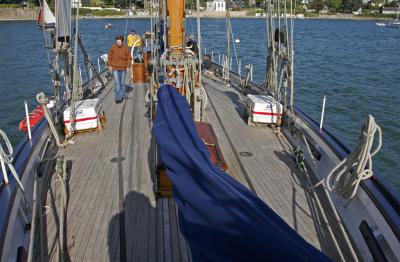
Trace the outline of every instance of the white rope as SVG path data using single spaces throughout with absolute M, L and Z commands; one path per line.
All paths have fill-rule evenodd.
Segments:
M 0 133 L 1 139 L 3 139 L 6 146 L 8 152 L 5 151 L 3 147 L 3 143 L 0 143 L 0 161 L 8 166 L 17 183 L 22 191 L 24 191 L 24 188 L 14 167 L 13 166 L 13 148 L 9 139 L 4 131 L 0 129 Z M 2 175 L 6 176 L 6 173 Z
M 380 149 L 382 145 L 382 132 L 380 127 L 376 124 L 373 116 L 369 114 L 367 119 L 363 126 L 359 141 L 355 149 L 332 170 L 326 178 L 312 187 L 313 189 L 323 183 L 325 183 L 328 190 L 337 194 L 346 199 L 351 200 L 356 194 L 361 181 L 373 177 L 372 162 L 372 158 Z M 378 131 L 378 144 L 371 154 L 372 148 L 376 131 Z

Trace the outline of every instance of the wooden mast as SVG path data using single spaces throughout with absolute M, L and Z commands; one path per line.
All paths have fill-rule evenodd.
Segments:
M 184 46 L 185 36 L 185 31 L 183 25 L 185 13 L 185 0 L 166 0 L 167 4 L 167 14 L 170 18 L 169 23 L 170 21 L 169 36 L 169 48 L 173 57 L 176 58 L 182 55 Z

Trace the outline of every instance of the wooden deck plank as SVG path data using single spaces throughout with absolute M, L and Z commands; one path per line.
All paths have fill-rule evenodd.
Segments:
M 287 206 L 291 207 L 292 199 L 287 195 L 283 197 L 281 195 L 288 191 L 283 192 L 279 191 L 283 188 L 286 188 L 292 184 L 290 179 L 282 179 L 281 175 L 275 175 L 278 174 L 287 174 L 291 172 L 290 168 L 284 168 L 284 165 L 279 165 L 279 161 L 274 154 L 271 154 L 268 150 L 273 150 L 277 152 L 281 151 L 281 149 L 275 146 L 269 146 L 268 135 L 267 133 L 262 137 L 257 135 L 257 131 L 253 132 L 255 128 L 245 126 L 244 122 L 238 117 L 238 121 L 234 122 L 231 117 L 229 118 L 223 116 L 234 114 L 223 101 L 218 100 L 216 107 L 222 114 L 223 121 L 228 128 L 228 130 L 235 130 L 235 132 L 228 133 L 234 142 L 235 146 L 238 151 L 252 152 L 254 157 L 248 158 L 242 158 L 241 161 L 252 176 L 253 184 L 258 186 L 264 179 L 265 183 L 258 188 L 264 189 L 269 185 L 275 185 L 272 187 L 270 186 L 268 195 L 266 195 L 264 191 L 263 194 L 270 202 L 275 203 L 273 207 L 278 213 L 285 214 L 285 209 Z M 239 137 L 243 137 L 243 128 L 247 128 L 248 135 L 245 141 Z M 286 214 L 285 216 L 289 223 L 291 218 L 291 217 Z M 269 174 L 260 176 L 260 174 L 265 174 L 265 170 L 270 171 Z M 274 137 L 274 135 L 270 133 L 269 137 Z M 268 166 L 264 165 L 267 161 Z M 260 142 L 263 146 L 260 148 Z M 276 203 L 280 205 L 277 208 Z M 258 191 L 259 195 L 262 192 Z M 227 92 L 234 92 L 230 90 Z M 277 177 L 280 179 L 275 179 Z M 279 185 L 283 183 L 284 185 Z
M 106 171 L 110 169 L 112 164 L 107 160 L 109 159 L 104 159 L 104 161 L 93 161 L 87 160 L 88 164 L 87 174 L 86 175 L 90 176 L 88 188 L 87 186 L 83 191 L 83 197 L 77 201 L 82 201 L 82 203 L 79 203 L 80 207 L 78 212 L 71 218 L 75 220 L 71 225 L 80 225 L 77 227 L 72 227 L 70 232 L 77 235 L 75 239 L 75 243 L 79 246 L 79 249 L 75 248 L 70 256 L 74 257 L 77 256 L 78 260 L 84 251 L 87 243 L 86 238 L 88 233 L 90 234 L 92 226 L 92 219 L 93 211 L 101 209 L 95 205 L 100 190 L 102 179 L 109 177 Z M 110 147 L 110 144 L 104 143 L 104 147 L 100 146 L 99 151 L 103 151 Z M 86 153 L 90 155 L 90 151 Z M 102 166 L 101 162 L 105 163 Z M 76 251 L 80 251 L 77 254 Z M 101 159 L 100 157 L 96 159 Z
M 76 212 L 75 208 L 78 208 L 80 211 L 81 205 L 75 203 L 82 201 L 82 194 L 84 194 L 85 190 L 88 186 L 91 180 L 92 176 L 86 175 L 91 171 L 91 165 L 87 162 L 91 159 L 86 158 L 86 159 L 80 157 L 91 156 L 93 158 L 101 159 L 102 150 L 95 151 L 95 156 L 91 155 L 92 150 L 88 151 L 81 151 L 78 157 L 75 157 L 80 161 L 73 161 L 72 168 L 73 168 L 72 172 L 73 174 L 77 173 L 77 177 L 71 176 L 70 181 L 70 185 L 71 193 L 70 191 L 69 212 L 69 216 L 68 220 L 70 221 L 71 218 Z M 88 138 L 78 137 L 82 141 L 77 141 L 80 145 L 84 140 Z M 108 146 L 105 142 L 104 144 L 100 144 L 104 147 L 102 148 L 106 148 Z M 86 141 L 87 144 L 91 144 L 90 141 Z M 91 163 L 96 164 L 92 161 L 88 162 Z M 102 163 L 104 161 L 98 161 Z M 78 166 L 75 165 L 77 162 Z
M 156 262 L 157 260 L 157 244 L 156 221 L 156 210 L 155 206 L 151 206 L 149 210 L 149 228 L 148 232 L 147 230 L 149 243 L 147 249 L 148 258 L 147 259 L 148 262 Z
M 109 106 L 106 128 L 101 134 L 95 134 L 89 133 L 76 136 L 76 147 L 67 148 L 66 154 L 73 163 L 70 185 L 73 189 L 69 207 L 68 222 L 69 236 L 76 236 L 70 254 L 72 260 L 96 260 L 101 258 L 114 261 L 119 259 L 119 228 L 118 199 L 117 164 L 109 161 L 116 156 L 118 142 L 116 130 L 107 129 L 107 126 L 119 127 L 122 109 L 112 103 L 112 96 L 103 99 L 103 107 Z M 156 234 L 156 211 L 153 187 L 154 179 L 149 169 L 150 164 L 148 159 L 151 136 L 148 120 L 145 116 L 147 109 L 144 103 L 145 88 L 134 90 L 131 97 L 127 100 L 122 127 L 122 152 L 123 187 L 125 206 L 125 226 L 128 261 L 146 261 L 152 256 L 152 261 L 156 260 L 157 256 L 153 249 L 159 249 L 165 245 L 158 246 Z M 103 160 L 101 164 L 95 164 L 93 160 Z M 95 146 L 99 139 L 104 140 L 97 147 Z
M 169 215 L 170 223 L 171 244 L 172 256 L 172 261 L 181 261 L 181 258 L 178 232 L 176 212 L 174 200 L 172 198 L 168 200 Z
M 186 240 L 181 233 L 179 227 L 179 221 L 177 224 L 177 229 L 179 241 L 179 245 L 181 258 L 181 261 L 186 262 L 190 261 L 189 248 Z M 174 203 L 175 212 L 177 220 L 177 222 L 179 217 L 178 212 L 178 208 L 176 204 Z
M 89 133 L 76 136 L 76 144 L 69 147 L 63 152 L 68 160 L 72 161 L 72 174 L 70 178 L 70 188 L 71 194 L 67 219 L 69 243 L 75 237 L 75 242 L 71 249 L 70 255 L 72 261 L 118 261 L 120 257 L 120 234 L 119 191 L 123 189 L 127 261 L 191 261 L 190 246 L 179 231 L 177 208 L 172 199 L 156 199 L 153 191 L 155 175 L 151 169 L 154 162 L 150 146 L 151 140 L 151 133 L 146 114 L 147 110 L 144 99 L 146 88 L 142 85 L 137 85 L 129 94 L 125 104 L 114 104 L 112 89 L 102 96 L 103 105 L 106 110 L 107 122 L 105 128 L 102 132 Z M 318 248 L 329 243 L 325 238 L 320 236 L 316 227 L 321 227 L 312 199 L 304 188 L 304 181 L 296 169 L 290 157 L 284 150 L 272 130 L 264 128 L 249 127 L 242 118 L 244 99 L 235 89 L 223 86 L 218 79 L 209 79 L 205 76 L 204 81 L 209 98 L 214 105 L 207 108 L 206 117 L 213 126 L 223 153 L 229 168 L 228 172 L 245 186 L 253 186 L 258 196 L 262 199 L 304 238 Z M 123 183 L 121 189 L 118 180 L 118 164 L 110 161 L 118 156 L 118 144 L 121 140 L 122 171 Z M 48 223 L 49 243 L 57 240 L 55 220 L 49 216 Z M 252 152 L 252 157 L 242 157 L 239 152 Z M 122 126 L 122 137 L 118 137 L 121 118 L 123 116 Z M 59 198 L 57 190 L 54 197 Z
M 156 253 L 157 251 L 157 262 L 164 262 L 164 249 L 165 251 L 164 244 L 164 239 L 163 220 L 163 212 L 162 199 L 158 199 L 157 202 L 156 206 L 157 220 L 157 232 L 156 230 L 157 238 L 157 248 Z
M 233 142 L 233 146 L 226 145 L 227 141 L 219 141 L 222 149 L 249 152 L 254 155 L 249 158 L 241 157 L 232 160 L 241 162 L 245 170 L 259 197 L 265 201 L 269 206 L 310 243 L 327 253 L 333 258 L 337 257 L 337 251 L 332 247 L 331 236 L 325 231 L 326 225 L 322 223 L 319 216 L 321 211 L 316 207 L 314 197 L 306 189 L 306 180 L 301 175 L 296 168 L 291 155 L 286 152 L 270 128 L 249 127 L 242 118 L 244 101 L 238 91 L 233 88 L 224 86 L 222 82 L 214 77 L 203 77 L 209 98 L 214 103 L 207 111 L 207 118 L 214 126 L 218 138 L 228 135 Z M 334 229 L 335 235 L 338 231 L 334 221 L 330 226 Z M 228 154 L 226 158 L 229 166 L 232 156 Z M 344 237 L 337 233 L 339 241 Z M 325 208 L 324 212 L 332 212 Z M 223 125 L 226 130 L 221 130 Z M 323 196 L 321 202 L 325 202 Z
M 166 198 L 162 198 L 164 199 L 161 199 L 162 204 L 163 222 L 163 227 L 162 229 L 164 233 L 163 235 L 164 249 L 164 258 L 166 262 L 173 262 L 172 258 L 171 231 L 170 224 L 169 211 L 168 199 Z
M 104 225 L 104 218 L 109 219 L 109 212 L 111 208 L 113 200 L 113 194 L 111 194 L 112 190 L 116 185 L 117 179 L 113 176 L 107 174 L 104 183 L 100 189 L 97 193 L 97 200 L 93 206 L 99 211 L 95 219 L 91 234 L 90 235 L 87 242 L 87 246 L 85 249 L 84 260 L 90 259 L 98 255 L 92 252 L 96 248 L 96 244 L 99 239 L 99 235 L 105 234 Z M 100 206 L 104 206 L 104 208 L 99 208 Z
M 107 184 L 109 176 L 101 172 L 98 168 L 94 168 L 92 175 L 95 186 L 92 186 L 94 190 L 86 191 L 84 194 L 91 197 L 83 200 L 86 204 L 82 204 L 81 211 L 83 211 L 82 213 L 78 213 L 77 221 L 73 224 L 79 224 L 80 226 L 75 233 L 77 234 L 75 241 L 79 248 L 73 250 L 77 252 L 72 252 L 71 256 L 79 260 L 83 260 L 84 254 L 92 232 L 93 232 L 93 227 L 97 226 L 96 219 L 98 212 L 104 208 L 99 208 L 104 204 L 102 197 L 102 188 Z M 99 163 L 99 167 L 101 166 Z M 79 215 L 82 214 L 82 216 Z

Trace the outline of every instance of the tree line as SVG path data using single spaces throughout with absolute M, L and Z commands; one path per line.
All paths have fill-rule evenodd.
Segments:
M 309 2 L 307 5 L 308 9 L 312 9 L 318 12 L 325 9 L 332 12 L 337 12 L 350 13 L 359 10 L 360 8 L 367 9 L 378 9 L 382 6 L 392 6 L 394 7 L 399 5 L 397 0 L 392 1 L 384 0 L 371 0 L 365 3 L 361 0 L 309 0 Z

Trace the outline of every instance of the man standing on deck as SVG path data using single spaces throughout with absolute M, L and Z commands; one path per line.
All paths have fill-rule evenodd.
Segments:
M 124 37 L 121 35 L 117 35 L 115 39 L 116 43 L 112 46 L 108 52 L 108 63 L 109 69 L 113 74 L 115 82 L 115 102 L 120 103 L 126 98 L 125 81 L 125 76 L 130 67 L 132 62 L 132 58 L 130 54 L 128 46 L 123 45 Z
M 186 51 L 192 54 L 193 56 L 198 57 L 199 51 L 197 43 L 194 39 L 193 35 L 191 35 L 186 37 L 187 42 L 186 43 Z
M 135 33 L 135 32 L 132 28 L 131 31 L 127 38 L 128 40 L 128 46 L 133 49 L 133 59 L 139 58 L 140 49 L 142 45 L 142 41 L 139 35 Z

